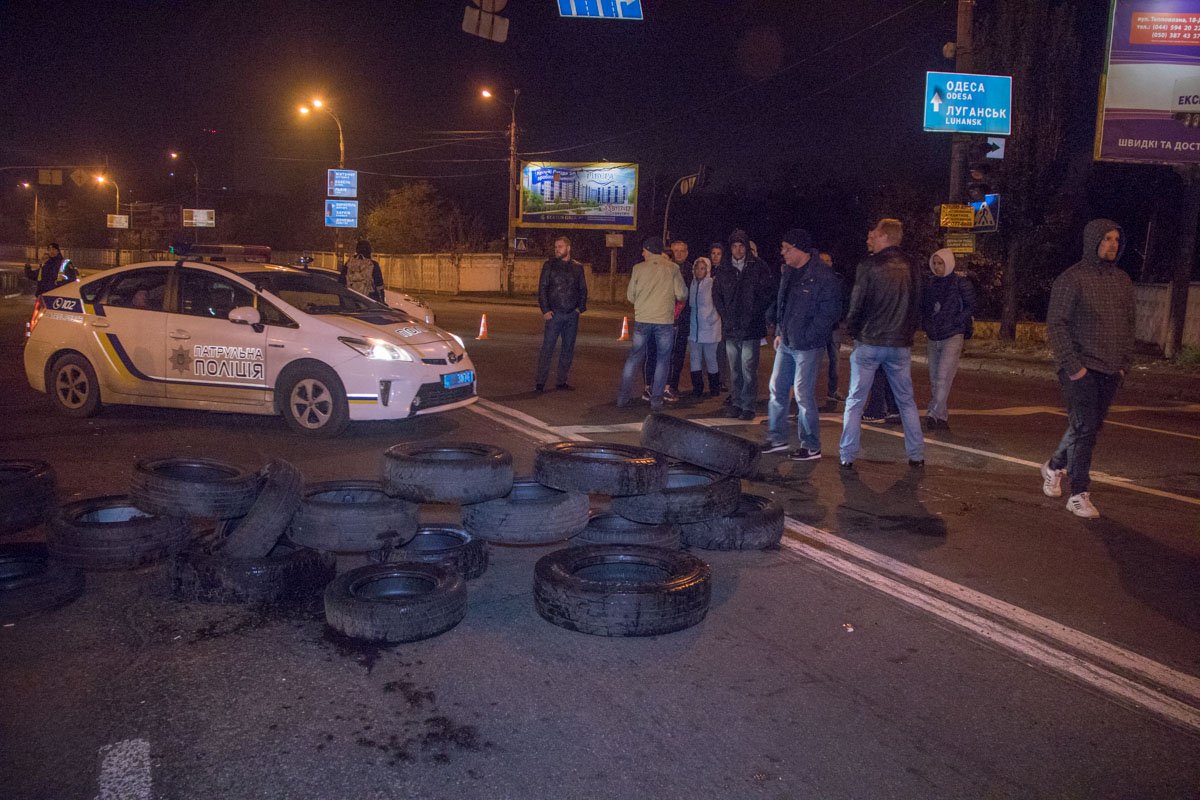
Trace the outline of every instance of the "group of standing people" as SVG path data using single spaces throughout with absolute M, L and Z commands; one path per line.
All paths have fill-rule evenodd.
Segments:
M 730 375 L 726 415 L 748 421 L 754 419 L 761 345 L 771 329 L 775 354 L 770 380 L 765 454 L 787 451 L 791 460 L 806 461 L 822 458 L 816 388 L 822 357 L 830 359 L 829 399 L 837 396 L 837 330 L 845 308 L 842 281 L 808 232 L 797 227 L 784 234 L 780 250 L 783 263 L 779 274 L 759 258 L 744 230 L 734 230 L 727 243 L 714 243 L 708 256 L 687 262 L 688 244 L 675 240 L 668 250 L 657 236 L 645 240 L 626 293 L 634 308 L 633 344 L 623 367 L 616 405 L 629 405 L 639 368 L 645 372 L 645 398 L 656 412 L 677 399 L 685 354 L 689 350 L 693 394 L 716 395 L 722 387 L 720 355 L 725 357 Z M 852 473 L 861 450 L 861 424 L 895 418 L 901 423 L 909 466 L 923 468 L 925 442 L 912 384 L 912 346 L 918 329 L 926 333 L 931 394 L 924 427 L 928 430 L 949 430 L 949 396 L 965 340 L 971 338 L 977 294 L 970 278 L 956 271 L 954 252 L 941 248 L 930 257 L 926 276 L 902 248 L 903 226 L 898 219 L 882 219 L 866 235 L 868 255 L 858 264 L 844 317 L 846 334 L 853 340 L 850 379 L 838 449 L 840 469 Z M 1090 499 L 1088 473 L 1095 440 L 1132 353 L 1134 309 L 1131 280 L 1115 264 L 1123 245 L 1119 226 L 1108 220 L 1095 220 L 1085 229 L 1084 259 L 1061 275 L 1054 285 L 1046 324 L 1068 408 L 1068 428 L 1054 455 L 1042 466 L 1043 492 L 1050 497 L 1061 497 L 1063 480 L 1069 479 L 1072 492 L 1066 508 L 1082 518 L 1100 516 Z M 570 258 L 570 241 L 560 236 L 553 259 L 543 267 L 538 297 L 547 325 L 536 378 L 536 391 L 543 391 L 556 339 L 562 338 L 557 388 L 566 389 L 579 315 L 586 309 L 587 292 L 582 266 Z M 798 448 L 789 449 L 789 396 L 796 398 Z

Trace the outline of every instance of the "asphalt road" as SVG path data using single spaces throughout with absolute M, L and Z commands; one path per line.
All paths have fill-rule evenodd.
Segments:
M 492 548 L 492 568 L 472 585 L 466 621 L 440 638 L 389 648 L 353 647 L 329 637 L 318 614 L 177 603 L 167 595 L 163 568 L 89 575 L 86 594 L 65 609 L 0 629 L 0 796 L 7 798 L 752 798 L 1200 798 L 1200 407 L 1165 398 L 1152 386 L 1132 380 L 1101 439 L 1095 466 L 1110 477 L 1092 488 L 1104 519 L 1084 523 L 1041 494 L 1036 468 L 1062 433 L 1057 388 L 1047 379 L 963 372 L 952 400 L 952 431 L 929 444 L 925 471 L 908 470 L 895 428 L 867 430 L 858 477 L 841 477 L 833 457 L 802 465 L 769 455 L 747 489 L 777 497 L 790 515 L 788 534 L 779 552 L 701 553 L 714 569 L 714 603 L 704 623 L 681 633 L 646 639 L 599 639 L 561 630 L 538 618 L 531 600 L 531 565 L 551 548 Z M 383 449 L 402 440 L 486 440 L 511 449 L 520 472 L 528 472 L 538 443 L 568 437 L 633 442 L 646 408 L 613 405 L 625 344 L 616 342 L 619 314 L 585 315 L 570 392 L 531 392 L 541 324 L 534 309 L 438 303 L 439 323 L 473 337 L 482 311 L 488 312 L 490 339 L 469 343 L 486 401 L 468 409 L 402 423 L 357 425 L 335 442 L 300 440 L 270 417 L 111 407 L 90 421 L 59 417 L 24 382 L 19 353 L 27 300 L 0 300 L 0 456 L 45 458 L 57 467 L 64 499 L 123 492 L 137 457 L 158 454 L 209 455 L 252 467 L 275 455 L 296 462 L 310 480 L 377 476 Z M 676 408 L 682 416 L 715 421 L 716 400 Z M 834 453 L 841 419 L 830 414 L 822 432 L 826 453 Z M 758 440 L 764 431 L 755 421 L 725 429 Z M 454 519 L 453 508 L 429 507 L 429 518 Z M 923 369 L 915 369 L 919 397 L 927 397 Z

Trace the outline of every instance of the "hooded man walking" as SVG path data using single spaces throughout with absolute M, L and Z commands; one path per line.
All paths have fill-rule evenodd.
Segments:
M 787 450 L 789 437 L 786 429 L 789 389 L 793 390 L 799 408 L 798 429 L 801 447 L 789 453 L 788 458 L 797 462 L 820 459 L 819 414 L 815 391 L 817 377 L 832 327 L 840 316 L 841 306 L 839 283 L 831 269 L 821 260 L 809 234 L 801 229 L 791 229 L 783 237 L 781 252 L 785 268 L 775 303 L 768 313 L 768 322 L 776 325 L 774 344 L 776 354 L 771 377 L 767 442 L 761 447 L 764 454 Z
M 947 405 L 952 384 L 956 374 L 965 338 L 969 338 L 972 328 L 972 318 L 976 303 L 975 287 L 969 277 L 955 273 L 956 259 L 951 249 L 940 249 L 930 257 L 931 276 L 927 278 L 922 293 L 922 321 L 928 340 L 928 360 L 931 394 L 926 423 L 928 430 L 949 430 Z
M 738 229 L 731 234 L 729 258 L 716 274 L 713 296 L 721 321 L 731 373 L 731 404 L 727 416 L 748 421 L 754 418 L 761 341 L 766 334 L 766 311 L 776 299 L 777 282 L 771 270 L 762 260 L 748 253 L 749 240 L 745 231 Z
M 360 240 L 356 243 L 355 254 L 343 264 L 340 270 L 340 282 L 348 288 L 382 303 L 385 299 L 385 284 L 380 264 L 372 258 L 372 250 L 370 242 L 366 240 Z
M 559 351 L 556 389 L 571 390 L 568 380 L 578 329 L 580 315 L 586 311 L 588 291 L 582 265 L 571 257 L 571 239 L 560 235 L 554 242 L 554 257 L 543 264 L 539 280 L 539 305 L 545 321 L 543 342 L 538 361 L 534 388 L 538 392 L 544 391 L 556 342 L 561 338 L 561 347 Z
M 1076 516 L 1097 519 L 1100 515 L 1090 498 L 1090 468 L 1095 442 L 1120 382 L 1130 364 L 1134 342 L 1135 306 L 1132 280 L 1116 265 L 1125 247 L 1121 226 L 1107 218 L 1089 221 L 1084 231 L 1083 258 L 1054 280 L 1047 316 L 1047 337 L 1057 365 L 1068 414 L 1068 427 L 1055 453 L 1041 468 L 1044 495 L 1061 498 L 1063 476 L 1069 479 L 1071 495 L 1066 506 Z
M 851 378 L 849 395 L 846 401 L 840 449 L 840 461 L 843 469 L 851 470 L 860 449 L 861 421 L 864 405 L 879 370 L 883 371 L 895 396 L 903 427 L 905 448 L 910 467 L 924 467 L 924 443 L 918 410 L 913 395 L 911 372 L 911 348 L 920 319 L 920 283 L 914 264 L 901 249 L 903 227 L 899 220 L 883 219 L 868 233 L 867 244 L 870 255 L 860 263 L 847 317 L 847 331 L 856 342 L 851 357 Z
M 634 305 L 635 321 L 631 350 L 624 365 L 617 403 L 618 408 L 628 406 L 634 376 L 646 355 L 647 344 L 652 338 L 656 344 L 656 363 L 650 394 L 651 410 L 660 411 L 664 406 L 663 394 L 666 384 L 675 330 L 675 305 L 686 298 L 687 292 L 679 267 L 663 255 L 663 245 L 660 237 L 650 237 L 644 241 L 642 253 L 643 260 L 634 266 L 627 291 L 627 299 Z

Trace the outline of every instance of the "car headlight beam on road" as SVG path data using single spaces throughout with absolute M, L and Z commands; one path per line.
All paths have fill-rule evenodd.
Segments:
M 414 360 L 412 355 L 403 348 L 377 339 L 362 339 L 350 337 L 338 337 L 338 340 L 365 357 L 376 360 L 399 361 L 405 361 L 410 362 Z

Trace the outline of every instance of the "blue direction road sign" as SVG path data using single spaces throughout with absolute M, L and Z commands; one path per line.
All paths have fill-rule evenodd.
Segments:
M 928 72 L 925 91 L 924 130 L 928 132 L 948 132 L 1001 135 L 1008 136 L 1011 132 L 1011 77 L 957 73 Z
M 339 228 L 358 228 L 358 200 L 332 200 L 326 199 L 325 204 L 325 226 Z
M 357 170 L 329 169 L 327 173 L 327 197 L 340 198 L 353 198 L 357 196 Z
M 557 0 L 561 17 L 587 18 L 600 18 L 634 20 L 643 20 L 643 14 L 641 0 Z

